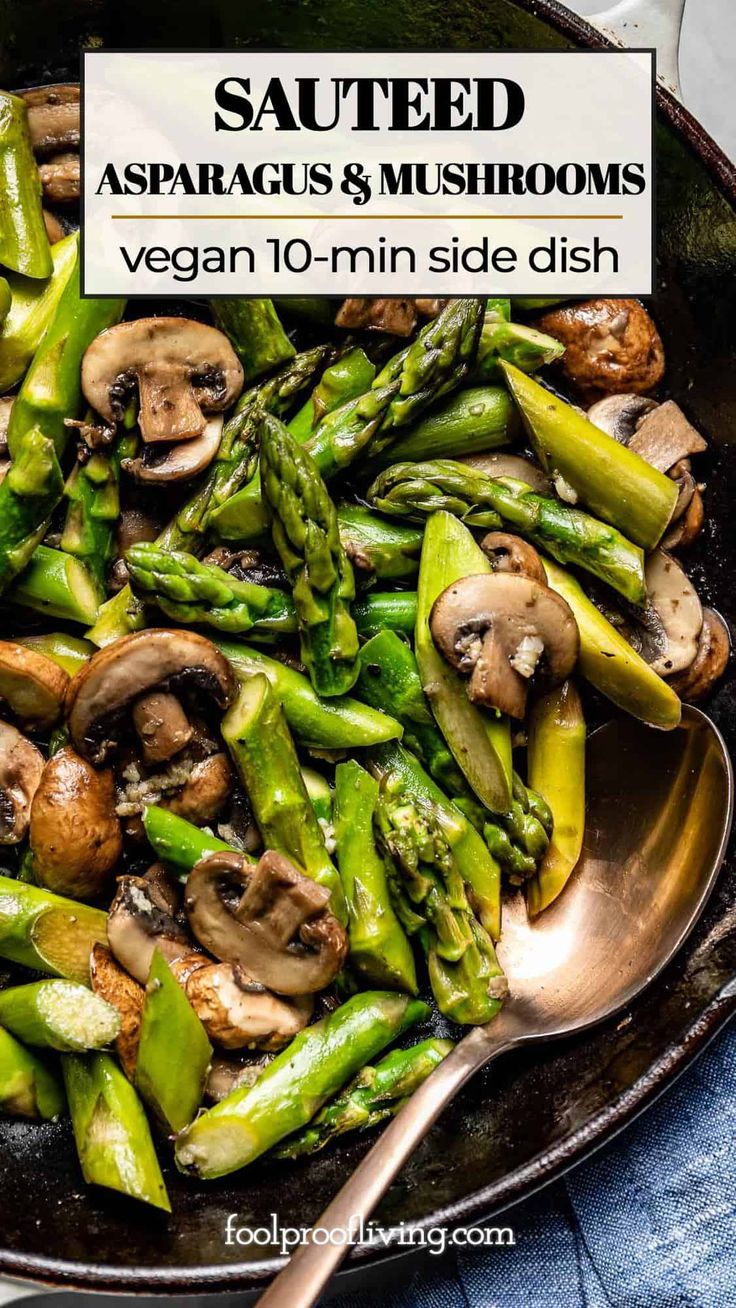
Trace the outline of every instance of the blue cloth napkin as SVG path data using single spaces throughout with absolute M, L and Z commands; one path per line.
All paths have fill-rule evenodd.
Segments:
M 398 1286 L 402 1263 L 393 1264 L 394 1291 L 344 1296 L 332 1302 L 339 1308 L 429 1308 L 736 1308 L 736 1025 L 725 1032 L 650 1110 L 605 1148 L 558 1183 L 489 1224 L 513 1226 L 516 1245 L 481 1252 L 451 1251 L 413 1276 L 409 1265 L 404 1285 Z

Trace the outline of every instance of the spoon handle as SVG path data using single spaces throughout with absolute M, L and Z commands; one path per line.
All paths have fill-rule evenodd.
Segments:
M 339 1233 L 335 1239 L 316 1244 L 311 1239 L 293 1254 L 289 1262 L 258 1301 L 258 1308 L 307 1308 L 315 1303 L 320 1293 L 349 1250 L 347 1233 L 359 1230 L 362 1221 L 367 1219 L 403 1165 L 446 1106 L 470 1077 L 490 1060 L 516 1043 L 515 1033 L 510 1033 L 500 1017 L 490 1026 L 474 1028 L 435 1070 L 384 1130 L 379 1139 L 329 1205 L 316 1225 L 321 1230 Z

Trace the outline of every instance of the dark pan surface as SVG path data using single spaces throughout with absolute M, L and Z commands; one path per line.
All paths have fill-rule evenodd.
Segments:
M 732 847 L 715 895 L 694 938 L 662 979 L 631 1010 L 598 1031 L 535 1054 L 506 1058 L 474 1082 L 444 1116 L 382 1204 L 376 1218 L 385 1229 L 404 1223 L 447 1224 L 478 1220 L 526 1196 L 614 1134 L 664 1088 L 736 1009 L 736 861 Z M 82 1185 L 68 1126 L 1 1123 L 0 1269 L 8 1273 L 87 1288 L 176 1293 L 250 1288 L 274 1272 L 273 1249 L 225 1245 L 226 1216 L 236 1212 L 240 1225 L 268 1226 L 274 1212 L 282 1225 L 310 1225 L 367 1147 L 367 1141 L 325 1152 L 306 1164 L 267 1163 L 207 1188 L 193 1186 L 166 1168 L 175 1215 L 169 1220 Z M 601 42 L 588 27 L 550 0 L 371 0 L 263 0 L 257 5 L 216 0 L 0 0 L 0 85 L 17 85 L 75 76 L 80 45 L 104 43 L 110 47 L 232 47 L 238 45 L 303 48 L 472 47 L 560 48 Z M 660 94 L 658 186 L 659 287 L 654 310 L 668 350 L 667 390 L 715 444 L 706 469 L 708 528 L 688 562 L 701 594 L 734 623 L 736 447 L 736 231 L 734 171 L 701 129 L 665 94 Z M 709 708 L 736 753 L 736 699 L 730 675 Z M 382 1254 L 359 1250 L 354 1259 L 374 1263 Z

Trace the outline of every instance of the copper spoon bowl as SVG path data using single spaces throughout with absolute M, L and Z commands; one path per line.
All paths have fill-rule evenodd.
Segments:
M 562 896 L 535 921 L 529 921 L 521 894 L 505 904 L 503 938 L 498 953 L 510 982 L 510 997 L 500 1014 L 489 1025 L 472 1029 L 421 1087 L 387 1128 L 325 1211 L 317 1226 L 336 1233 L 354 1230 L 367 1218 L 411 1153 L 466 1080 L 497 1055 L 518 1046 L 577 1033 L 607 1019 L 629 1004 L 669 963 L 698 920 L 720 869 L 732 823 L 734 775 L 723 739 L 707 715 L 687 706 L 678 730 L 662 733 L 627 718 L 616 719 L 590 735 L 587 753 L 587 821 L 582 858 Z M 266 1308 L 306 1308 L 313 1304 L 350 1247 L 340 1235 L 334 1242 L 304 1244 L 258 1302 Z

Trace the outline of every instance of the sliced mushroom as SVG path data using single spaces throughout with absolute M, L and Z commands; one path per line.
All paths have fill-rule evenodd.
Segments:
M 529 577 L 497 572 L 487 575 L 470 575 L 448 587 L 434 603 L 430 617 L 431 632 L 435 643 L 446 659 L 461 672 L 469 676 L 468 693 L 471 700 L 519 718 L 524 716 L 529 680 L 543 660 L 549 684 L 557 684 L 569 677 L 577 660 L 579 645 L 577 624 L 567 603 L 548 587 Z
M 480 547 L 488 558 L 494 572 L 502 572 L 531 577 L 542 585 L 547 585 L 547 577 L 540 557 L 534 547 L 513 534 L 500 531 L 487 533 L 480 543 Z
M 216 415 L 208 420 L 200 436 L 173 445 L 167 444 L 156 446 L 150 444 L 144 447 L 142 456 L 122 460 L 122 468 L 141 483 L 171 483 L 189 479 L 206 470 L 218 453 L 223 429 L 223 415 Z
M 70 679 L 67 672 L 45 655 L 12 641 L 0 641 L 0 700 L 5 702 L 13 714 L 23 726 L 43 730 L 53 727 L 61 713 Z
M 643 418 L 628 443 L 631 448 L 649 463 L 663 472 L 667 472 L 682 460 L 706 450 L 708 444 L 692 425 L 678 405 L 670 400 L 656 406 Z
M 40 782 L 44 766 L 44 759 L 39 749 L 11 724 L 0 720 L 0 845 L 16 845 L 24 839 L 28 831 L 32 801 Z
M 729 629 L 719 614 L 711 608 L 704 608 L 703 613 L 703 623 L 699 638 L 696 656 L 690 666 L 671 680 L 671 684 L 679 696 L 687 702 L 696 702 L 704 698 L 724 673 L 730 657 L 731 645 Z
M 137 507 L 127 507 L 122 510 L 116 525 L 116 547 L 118 554 L 123 555 L 133 545 L 140 542 L 154 542 L 160 534 L 164 525 L 163 518 L 157 518 L 150 512 Z
M 137 419 L 144 442 L 181 442 L 201 436 L 206 426 L 206 414 L 224 411 L 239 394 L 243 384 L 243 370 L 226 336 L 211 326 L 184 318 L 162 317 L 124 322 L 101 333 L 86 350 L 82 366 L 82 388 L 88 403 L 110 423 L 122 420 L 127 397 L 137 382 L 140 409 Z
M 155 884 L 142 877 L 126 875 L 119 878 L 117 891 L 109 910 L 107 928 L 109 946 L 116 959 L 134 979 L 143 985 L 147 982 L 154 953 L 157 948 L 168 962 L 193 954 L 194 947 L 187 931 L 176 921 L 165 898 L 158 892 Z
M 40 884 L 51 891 L 76 899 L 95 897 L 101 893 L 122 853 L 122 832 L 115 810 L 115 789 L 112 773 L 108 770 L 97 770 L 69 747 L 64 747 L 51 757 L 46 764 L 32 803 L 29 835 L 35 873 Z
M 296 870 L 289 860 L 273 850 L 265 852 L 255 867 L 237 853 L 221 852 L 200 860 L 190 874 L 186 884 L 185 905 L 191 929 L 200 944 L 218 959 L 240 965 L 255 980 L 284 995 L 301 995 L 317 992 L 332 982 L 344 963 L 348 948 L 346 932 L 328 909 L 329 892 Z
M 458 461 L 493 478 L 510 478 L 523 482 L 540 495 L 550 496 L 552 492 L 552 482 L 539 466 L 524 457 L 500 451 L 461 457 Z
M 143 760 L 151 766 L 170 760 L 190 743 L 193 733 L 193 728 L 176 695 L 160 691 L 154 691 L 137 699 L 133 706 L 132 713 L 133 724 L 143 749 Z
M 225 546 L 218 546 L 205 557 L 204 561 L 220 567 L 229 572 L 239 580 L 250 582 L 254 584 L 280 589 L 290 590 L 288 579 L 281 563 L 264 555 L 261 551 L 252 549 L 239 551 L 232 550 Z
M 589 420 L 621 444 L 628 445 L 643 418 L 658 406 L 656 400 L 634 393 L 619 393 L 606 396 L 593 404 L 586 413 Z
M 157 690 L 169 691 L 173 694 L 196 689 L 211 697 L 221 710 L 228 706 L 235 693 L 235 680 L 229 664 L 209 640 L 192 631 L 151 628 L 122 638 L 98 651 L 76 675 L 69 687 L 67 698 L 68 726 L 73 744 L 82 755 L 99 766 L 119 744 L 119 722 L 138 700 Z
M 597 298 L 552 309 L 538 320 L 538 328 L 565 344 L 565 353 L 559 362 L 562 370 L 569 380 L 584 391 L 627 392 L 643 393 L 651 390 L 661 381 L 664 371 L 664 350 L 660 336 L 650 316 L 636 299 Z
M 243 969 L 230 963 L 213 963 L 199 955 L 198 959 L 180 959 L 172 964 L 172 971 L 179 981 L 211 1040 L 225 1049 L 232 1050 L 251 1048 L 275 1051 L 283 1047 L 307 1025 L 314 1005 L 311 996 L 288 999 L 282 999 L 251 979 Z
M 414 302 L 419 313 L 424 316 L 429 318 L 433 318 L 437 316 L 448 302 L 447 298 L 436 297 L 422 298 L 416 298 Z
M 29 131 L 34 152 L 42 155 L 80 147 L 80 85 L 70 83 L 43 86 L 20 92 L 27 105 Z
M 44 200 L 52 204 L 64 204 L 78 200 L 80 195 L 80 158 L 78 154 L 68 152 L 54 155 L 40 165 L 38 169 Z
M 210 755 L 193 765 L 188 779 L 182 788 L 161 802 L 161 807 L 197 825 L 203 825 L 216 820 L 221 814 L 231 794 L 233 783 L 232 771 L 227 757 L 222 751 Z
M 219 1102 L 237 1089 L 254 1085 L 271 1060 L 267 1057 L 240 1059 L 218 1055 L 214 1055 L 205 1087 L 205 1097 L 214 1102 Z
M 674 550 L 688 547 L 699 535 L 704 525 L 704 507 L 703 500 L 700 490 L 696 487 L 684 514 L 677 518 L 673 526 L 662 540 L 662 546 L 667 550 Z
M 689 668 L 696 656 L 703 619 L 702 605 L 694 588 L 679 564 L 662 549 L 657 549 L 647 559 L 645 570 L 647 605 L 639 617 L 642 634 L 639 640 L 631 640 L 652 668 L 662 677 L 668 677 Z
M 90 965 L 90 977 L 93 991 L 117 1010 L 120 1017 L 120 1031 L 115 1040 L 115 1048 L 126 1076 L 132 1081 L 135 1073 L 142 1015 L 145 998 L 145 989 L 118 964 L 108 949 L 97 943 L 92 950 Z
M 344 300 L 337 314 L 335 321 L 338 327 L 355 330 L 370 329 L 401 336 L 409 336 L 416 325 L 417 317 L 415 302 L 411 299 L 387 297 L 352 297 Z
M 56 244 L 65 237 L 66 233 L 64 228 L 57 216 L 44 208 L 43 213 L 43 220 L 48 240 L 50 245 Z

